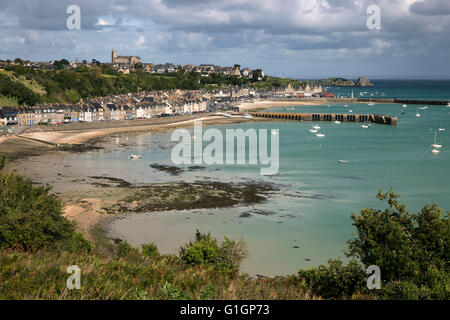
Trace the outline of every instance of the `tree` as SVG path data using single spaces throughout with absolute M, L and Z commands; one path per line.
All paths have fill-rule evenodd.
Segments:
M 53 62 L 53 66 L 54 65 L 56 69 L 63 69 L 65 65 L 70 65 L 70 62 L 69 61 L 65 59 L 60 59 L 62 60 L 56 60 Z
M 450 249 L 449 245 L 450 235 L 450 229 L 449 212 L 443 217 L 443 212 L 435 203 L 431 206 L 427 204 L 418 214 L 412 214 L 406 210 L 406 206 L 398 202 L 399 194 L 394 193 L 392 189 L 387 192 L 379 191 L 377 198 L 388 203 L 388 208 L 381 210 L 366 208 L 362 209 L 360 215 L 350 215 L 358 232 L 358 236 L 348 241 L 349 245 L 347 252 L 348 256 L 359 259 L 365 266 L 376 265 L 380 267 L 382 274 L 382 279 L 385 283 L 390 282 L 408 281 L 418 286 L 431 286 L 434 278 L 447 275 L 447 284 L 450 279 L 448 275 L 450 268 Z

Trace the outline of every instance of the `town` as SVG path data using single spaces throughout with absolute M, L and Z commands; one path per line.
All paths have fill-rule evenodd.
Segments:
M 120 120 L 147 119 L 208 112 L 215 112 L 219 110 L 239 110 L 239 103 L 265 99 L 286 99 L 310 97 L 334 97 L 331 93 L 324 93 L 320 84 L 306 82 L 301 85 L 293 86 L 288 82 L 279 87 L 259 88 L 246 84 L 221 86 L 213 89 L 187 90 L 178 89 L 174 90 L 144 91 L 116 95 L 110 94 L 103 96 L 80 99 L 77 103 L 66 104 L 54 103 L 38 104 L 31 106 L 0 106 L 0 125 L 7 126 L 62 125 L 60 124 Z M 128 74 L 137 70 L 157 74 L 175 72 L 192 72 L 199 73 L 203 79 L 218 74 L 222 74 L 242 78 L 252 78 L 256 81 L 262 81 L 265 77 L 263 70 L 259 69 L 242 68 L 237 64 L 232 67 L 224 67 L 207 64 L 182 66 L 169 63 L 162 65 L 157 64 L 143 63 L 140 57 L 134 56 L 119 56 L 114 49 L 111 54 L 111 66 L 119 73 Z M 47 72 L 57 69 L 66 69 L 77 68 L 81 66 L 91 67 L 102 65 L 99 61 L 93 59 L 91 63 L 84 62 L 70 62 L 65 60 L 46 62 L 36 62 L 24 61 L 18 58 L 13 61 L 0 61 L 0 71 L 10 65 L 20 65 L 26 68 Z

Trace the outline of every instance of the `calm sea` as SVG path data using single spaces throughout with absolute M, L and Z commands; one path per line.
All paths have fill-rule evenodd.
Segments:
M 278 176 L 262 177 L 257 166 L 215 165 L 196 171 L 187 171 L 179 176 L 174 176 L 151 169 L 148 164 L 155 163 L 171 165 L 170 154 L 172 145 L 169 132 L 110 137 L 110 146 L 107 150 L 71 155 L 72 160 L 87 171 L 97 171 L 101 162 L 100 173 L 139 183 L 170 181 L 217 180 L 238 182 L 259 181 L 272 182 L 280 188 L 266 203 L 253 206 L 211 210 L 196 210 L 134 215 L 116 221 L 111 227 L 113 233 L 127 239 L 135 246 L 154 241 L 163 253 L 173 253 L 194 234 L 195 229 L 212 232 L 214 236 L 242 237 L 248 244 L 249 256 L 244 263 L 243 270 L 252 274 L 274 275 L 295 273 L 300 267 L 309 267 L 324 263 L 331 257 L 343 256 L 342 250 L 355 231 L 349 216 L 365 207 L 385 208 L 375 197 L 380 189 L 387 190 L 391 187 L 403 195 L 401 200 L 409 210 L 416 212 L 427 203 L 437 202 L 444 210 L 450 210 L 450 108 L 443 106 L 429 106 L 427 110 L 417 109 L 424 106 L 380 104 L 369 106 L 365 104 L 336 104 L 328 106 L 299 106 L 290 111 L 280 107 L 269 111 L 298 112 L 347 112 L 350 108 L 355 113 L 379 113 L 399 116 L 398 126 L 372 124 L 369 129 L 362 129 L 360 123 L 318 123 L 326 137 L 318 138 L 307 130 L 312 127 L 312 122 L 289 122 L 283 121 L 219 126 L 215 127 L 223 131 L 228 128 L 263 128 L 280 130 L 280 168 Z M 380 96 L 382 92 L 387 97 L 435 99 L 450 99 L 450 81 L 380 81 L 375 81 L 376 88 L 356 88 L 353 95 Z M 434 141 L 437 131 L 437 141 L 443 145 L 440 154 L 432 154 L 430 146 Z M 352 91 L 348 88 L 329 88 L 333 92 L 344 95 Z M 141 161 L 129 161 L 128 155 L 138 153 L 142 155 Z M 338 163 L 345 159 L 349 163 Z M 418 111 L 422 116 L 416 117 Z M 438 131 L 440 127 L 447 130 Z

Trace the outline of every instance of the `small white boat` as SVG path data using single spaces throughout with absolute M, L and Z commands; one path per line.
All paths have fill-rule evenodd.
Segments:
M 320 126 L 316 125 L 315 125 L 311 128 L 318 130 L 320 129 Z
M 285 110 L 294 110 L 294 107 L 286 107 Z
M 403 108 L 407 108 L 407 105 L 405 104 L 402 105 Z
M 347 103 L 345 106 L 344 104 L 344 107 L 348 107 Z
M 447 107 L 450 107 L 450 103 L 447 103 Z
M 416 112 L 416 117 L 420 117 L 421 116 L 418 110 L 418 108 Z
M 309 129 L 309 132 L 313 133 L 317 133 L 319 131 L 315 129 Z
M 322 133 L 316 133 L 315 135 L 318 137 L 323 137 L 326 135 Z
M 429 108 L 426 106 L 418 108 L 421 110 L 426 110 Z
M 438 149 L 442 148 L 442 144 L 438 144 L 437 141 L 437 132 L 435 132 L 435 137 L 434 144 L 431 145 L 433 148 Z
M 243 118 L 250 119 L 254 117 L 252 116 L 251 115 L 247 113 L 247 114 L 244 115 Z
M 141 155 L 132 154 L 131 156 L 130 154 L 130 159 L 135 160 L 142 158 L 141 157 Z
M 347 163 L 350 161 L 346 160 L 338 160 L 339 163 Z
M 340 124 L 341 122 L 342 121 L 337 121 L 337 120 L 333 122 L 336 124 Z
M 361 129 L 362 128 L 366 129 L 370 127 L 367 125 L 361 125 Z
M 442 128 L 442 124 L 439 129 L 438 127 L 439 132 L 440 131 L 445 131 L 445 128 Z
M 432 149 L 431 152 L 435 154 L 440 153 L 440 151 L 436 149 Z
M 353 112 L 350 108 L 350 110 L 347 111 L 351 113 Z

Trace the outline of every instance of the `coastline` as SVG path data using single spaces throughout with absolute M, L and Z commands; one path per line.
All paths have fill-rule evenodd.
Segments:
M 197 120 L 203 121 L 205 125 L 215 125 L 259 121 L 272 121 L 265 119 L 248 119 L 240 117 L 228 117 L 212 115 L 210 116 L 199 116 L 192 119 L 182 119 L 178 121 L 167 123 L 157 123 L 135 126 L 103 128 L 101 121 L 96 128 L 88 130 L 63 130 L 65 127 L 59 127 L 53 131 L 38 131 L 25 133 L 20 136 L 2 137 L 0 141 L 0 147 L 8 146 L 17 149 L 18 142 L 22 144 L 20 151 L 28 156 L 39 156 L 30 158 L 18 156 L 12 168 L 19 172 L 23 172 L 36 183 L 53 185 L 54 189 L 52 192 L 62 199 L 64 206 L 64 216 L 70 220 L 76 223 L 78 231 L 82 232 L 89 239 L 95 241 L 94 229 L 105 231 L 110 222 L 137 212 L 133 207 L 138 205 L 135 201 L 127 208 L 131 211 L 113 212 L 116 208 L 121 206 L 125 197 L 133 195 L 136 191 L 136 186 L 120 186 L 102 181 L 95 181 L 86 177 L 81 177 L 70 169 L 54 166 L 57 162 L 64 158 L 57 158 L 62 155 L 71 153 L 54 147 L 60 145 L 73 145 L 91 143 L 93 147 L 100 143 L 99 139 L 118 133 L 124 133 L 157 132 L 182 127 L 189 127 Z M 244 108 L 258 110 L 291 105 L 311 105 L 312 103 L 288 101 L 259 101 L 252 103 L 244 104 Z M 145 212 L 155 213 L 168 208 L 163 205 L 159 208 L 151 208 Z M 230 204 L 223 203 L 214 207 L 218 209 L 232 207 L 239 203 Z M 201 205 L 196 207 L 191 205 L 190 209 L 203 209 L 209 207 Z M 214 185 L 215 181 L 208 181 L 204 183 L 209 186 Z M 184 208 L 172 207 L 172 211 L 176 212 Z M 229 183 L 225 185 L 227 189 L 236 187 Z M 182 189 L 179 183 L 175 189 L 175 193 Z M 198 190 L 192 194 L 199 195 Z M 208 191 L 210 196 L 213 191 Z M 111 179 L 117 179 L 110 175 Z M 55 144 L 53 146 L 45 143 Z

